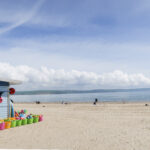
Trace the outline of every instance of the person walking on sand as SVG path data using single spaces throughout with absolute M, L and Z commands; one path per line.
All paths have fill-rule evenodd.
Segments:
M 93 106 L 94 104 L 95 106 L 98 101 L 97 97 L 93 103 Z

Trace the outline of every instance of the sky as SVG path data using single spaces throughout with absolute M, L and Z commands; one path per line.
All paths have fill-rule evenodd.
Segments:
M 13 0 L 1 0 L 0 4 L 0 79 L 17 79 L 22 81 L 22 85 L 15 87 L 20 90 L 55 89 L 96 89 L 125 88 L 135 88 L 150 87 L 150 58 L 150 45 L 149 41 L 150 37 L 150 2 L 146 0 L 74 0 Z

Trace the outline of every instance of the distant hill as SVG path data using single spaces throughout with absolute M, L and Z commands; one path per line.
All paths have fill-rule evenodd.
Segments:
M 90 93 L 99 93 L 114 92 L 129 92 L 140 91 L 138 92 L 143 91 L 150 91 L 150 88 L 138 88 L 136 89 L 102 89 L 86 90 L 43 90 L 27 91 L 16 91 L 15 95 L 34 95 L 49 94 L 75 94 Z

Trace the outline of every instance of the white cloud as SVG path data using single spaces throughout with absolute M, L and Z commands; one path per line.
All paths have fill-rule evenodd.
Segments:
M 82 71 L 101 73 L 106 72 L 111 72 L 115 70 L 121 70 L 125 72 L 132 73 L 136 73 L 141 72 L 145 74 L 149 75 L 149 57 L 148 57 L 150 53 L 149 48 L 150 48 L 149 44 L 135 43 L 111 43 L 96 39 L 70 39 L 65 41 L 64 39 L 59 40 L 55 37 L 46 38 L 32 39 L 33 38 L 25 39 L 10 39 L 6 40 L 2 39 L 2 44 L 0 44 L 0 48 L 1 62 L 8 62 L 14 65 L 27 65 L 35 68 L 39 68 L 41 66 L 45 66 L 49 68 L 58 69 L 64 69 L 67 71 L 73 70 L 71 69 Z M 7 43 L 4 46 L 3 43 Z
M 146 87 L 150 86 L 150 77 L 147 77 L 143 74 L 131 74 L 125 73 L 119 70 L 110 73 L 98 74 L 97 74 L 93 72 L 88 72 L 73 70 L 69 71 L 61 70 L 50 69 L 46 67 L 41 67 L 40 69 L 36 69 L 28 66 L 14 66 L 7 63 L 0 63 L 0 77 L 1 79 L 5 78 L 10 79 L 17 79 L 23 81 L 23 84 L 18 88 L 23 90 L 42 89 L 86 89 L 107 88 L 127 88 Z

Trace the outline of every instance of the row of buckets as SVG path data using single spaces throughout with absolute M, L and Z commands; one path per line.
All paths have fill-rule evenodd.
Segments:
M 35 116 L 31 117 L 33 118 L 26 118 L 22 120 L 15 120 L 15 118 L 12 118 L 6 119 L 2 122 L 0 124 L 0 130 L 1 130 L 17 127 L 23 125 L 25 125 L 35 123 L 42 121 L 43 121 L 43 115 L 37 115 Z

